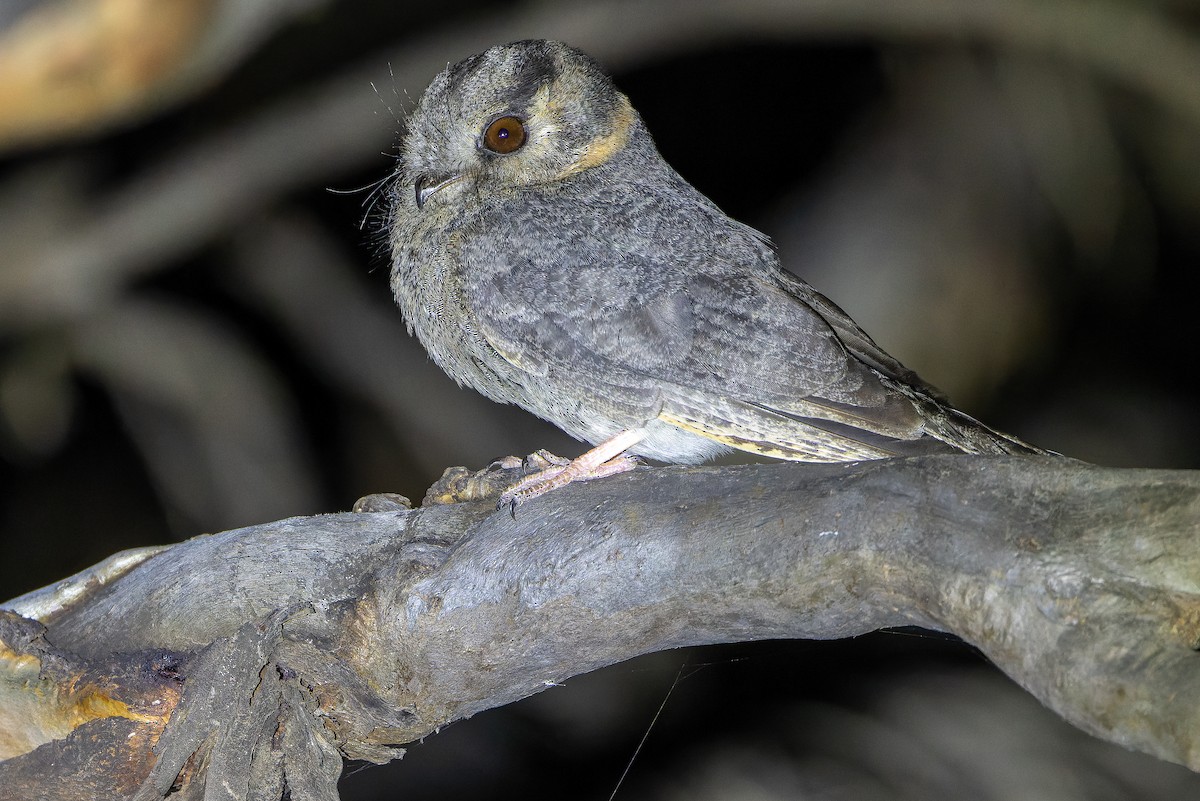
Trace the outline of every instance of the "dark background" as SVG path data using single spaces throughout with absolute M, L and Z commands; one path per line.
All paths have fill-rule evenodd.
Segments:
M 1200 463 L 1194 384 L 1200 204 L 1200 15 L 1191 3 L 976 3 L 773 3 L 407 4 L 369 0 L 220 3 L 172 0 L 120 30 L 67 23 L 83 11 L 50 1 L 17 4 L 0 13 L 0 144 L 0 599 L 50 583 L 120 550 L 289 516 L 347 509 L 359 495 L 394 490 L 418 499 L 443 468 L 546 447 L 573 456 L 583 447 L 519 410 L 495 405 L 455 387 L 426 360 L 390 301 L 386 244 L 379 232 L 402 114 L 444 64 L 513 38 L 553 36 L 583 47 L 609 66 L 675 167 L 731 215 L 771 234 L 786 265 L 840 304 L 887 349 L 987 423 L 1075 457 L 1111 466 L 1190 468 Z M 1006 681 L 973 649 L 945 636 L 907 630 L 839 642 L 752 643 L 654 655 L 570 681 L 527 701 L 452 725 L 390 766 L 347 772 L 344 798 L 607 798 L 664 696 L 680 678 L 617 798 L 1194 798 L 1200 785 L 1189 772 L 1104 745 L 1070 729 Z M 155 58 L 138 48 L 165 41 Z M 47 120 L 56 102 L 71 112 Z

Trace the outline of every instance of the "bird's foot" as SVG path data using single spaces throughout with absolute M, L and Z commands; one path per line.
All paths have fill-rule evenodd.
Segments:
M 539 450 L 522 459 L 510 455 L 494 461 L 482 470 L 472 471 L 464 467 L 451 467 L 427 490 L 422 506 L 442 505 L 477 501 L 498 496 L 497 509 L 508 507 L 514 514 L 516 507 L 526 501 L 573 482 L 593 480 L 628 471 L 639 465 L 639 459 L 624 452 L 644 438 L 644 433 L 641 429 L 622 431 L 571 461 L 544 450 Z
M 515 456 L 506 456 L 495 460 L 481 470 L 475 471 L 459 466 L 447 468 L 439 479 L 428 489 L 422 502 L 422 506 L 444 505 L 476 501 L 497 496 L 527 472 L 525 465 L 527 461 Z
M 640 464 L 640 460 L 634 456 L 622 454 L 598 464 L 593 464 L 591 460 L 584 460 L 585 454 L 573 461 L 563 460 L 566 464 L 551 464 L 537 472 L 527 475 L 502 493 L 497 503 L 497 509 L 509 508 L 515 515 L 515 508 L 522 503 L 542 495 L 571 483 L 593 480 L 632 470 Z
M 516 507 L 522 503 L 574 482 L 588 481 L 613 475 L 631 470 L 640 464 L 639 459 L 624 452 L 643 438 L 644 434 L 640 429 L 621 432 L 596 446 L 575 459 L 569 461 L 543 450 L 533 453 L 526 461 L 526 469 L 534 468 L 538 471 L 523 478 L 502 493 L 497 504 L 498 509 L 508 508 L 515 517 Z

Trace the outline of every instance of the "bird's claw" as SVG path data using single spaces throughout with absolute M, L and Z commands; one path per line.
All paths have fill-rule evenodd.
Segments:
M 543 451 L 530 456 L 550 457 L 548 465 L 515 483 L 501 494 L 496 509 L 501 510 L 507 507 L 515 520 L 516 506 L 571 483 L 593 480 L 629 471 L 640 465 L 641 461 L 637 457 L 623 453 L 598 464 L 585 458 L 588 454 L 569 461 Z

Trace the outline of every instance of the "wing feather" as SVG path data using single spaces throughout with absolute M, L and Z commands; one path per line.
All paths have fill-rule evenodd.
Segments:
M 630 191 L 628 187 L 600 185 L 586 204 L 532 193 L 479 226 L 480 233 L 462 253 L 468 302 L 478 317 L 478 332 L 514 367 L 526 363 L 551 366 L 517 402 L 570 430 L 551 408 L 538 408 L 540 390 L 555 398 L 576 397 L 581 411 L 622 420 L 630 404 L 679 428 L 744 449 L 789 458 L 877 458 L 891 454 L 886 439 L 913 440 L 924 435 L 922 416 L 908 393 L 896 391 L 896 381 L 911 385 L 916 393 L 927 391 L 925 385 L 877 346 L 839 308 L 781 269 L 775 253 L 762 235 L 730 220 L 695 191 L 685 204 L 680 192 L 666 199 L 657 194 L 605 199 L 605 193 Z M 506 248 L 509 237 L 533 238 L 538 247 Z M 591 210 L 597 206 L 618 210 L 601 225 Z M 573 218 L 563 219 L 564 208 L 576 210 Z

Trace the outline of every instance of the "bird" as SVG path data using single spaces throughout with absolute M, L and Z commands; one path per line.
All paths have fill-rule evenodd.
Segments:
M 500 505 L 521 503 L 565 484 L 624 472 L 644 458 L 673 464 L 698 464 L 736 449 L 784 461 L 843 462 L 935 453 L 1008 454 L 1050 453 L 987 426 L 953 407 L 941 393 L 879 347 L 843 310 L 784 267 L 767 236 L 727 215 L 665 162 L 638 112 L 595 59 L 560 41 L 526 40 L 498 46 L 449 66 L 434 78 L 409 115 L 390 192 L 386 228 L 392 255 L 391 289 L 409 328 L 445 374 L 496 402 L 518 405 L 594 447 L 572 460 L 555 457 L 501 495 Z M 719 128 L 710 132 L 715 148 L 727 145 Z

